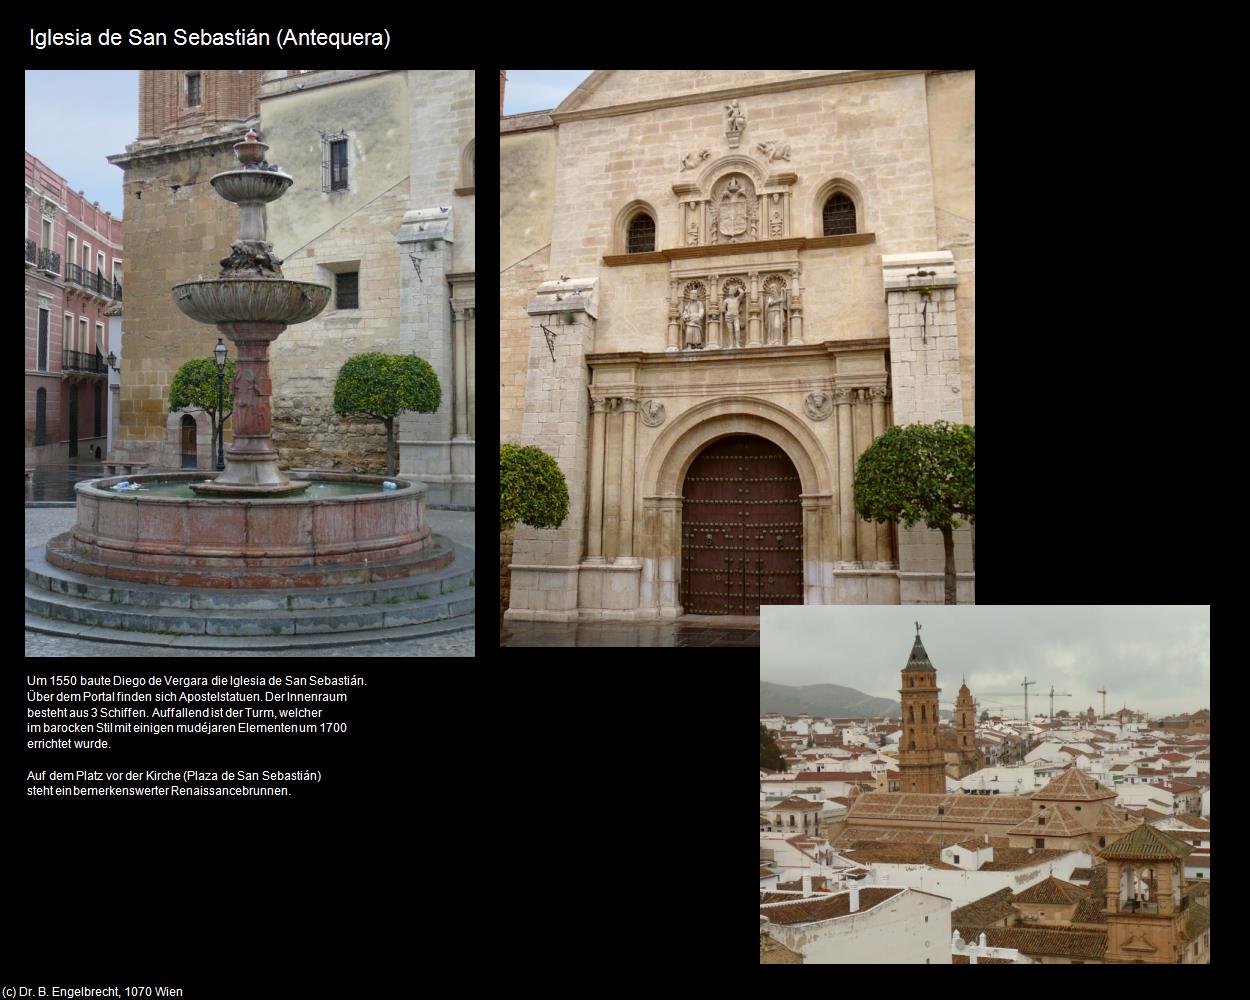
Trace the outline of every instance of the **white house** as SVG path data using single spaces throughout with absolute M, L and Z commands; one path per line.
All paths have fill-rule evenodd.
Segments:
M 761 927 L 771 938 L 803 956 L 803 964 L 951 964 L 951 900 L 940 896 L 898 886 L 873 886 L 760 906 Z

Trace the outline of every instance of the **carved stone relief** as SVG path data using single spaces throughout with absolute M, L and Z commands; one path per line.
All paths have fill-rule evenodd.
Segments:
M 734 100 L 724 106 L 727 113 L 726 136 L 730 148 L 737 148 L 746 125 L 746 112 L 740 108 L 738 100 Z
M 646 426 L 653 427 L 659 426 L 666 420 L 665 405 L 656 399 L 648 399 L 641 405 L 641 419 Z
M 710 151 L 705 149 L 693 154 L 693 152 L 682 158 L 680 170 L 682 172 L 694 168 L 703 160 L 707 159 L 710 155 Z
M 752 181 L 744 175 L 735 173 L 724 178 L 714 186 L 709 210 L 711 237 L 711 244 L 728 244 L 753 241 L 758 238 L 756 195 Z
M 829 417 L 833 408 L 833 398 L 829 393 L 822 391 L 809 393 L 804 402 L 804 409 L 807 416 L 814 421 L 820 421 Z
M 769 162 L 779 159 L 790 161 L 790 145 L 787 143 L 782 143 L 775 141 L 765 141 L 757 144 L 757 148 L 762 152 Z
M 726 347 L 738 348 L 744 346 L 741 324 L 742 305 L 746 299 L 746 286 L 743 280 L 737 277 L 728 279 L 723 285 L 721 306 L 723 325 L 723 335 Z
M 702 349 L 704 345 L 704 326 L 706 317 L 705 290 L 700 282 L 690 282 L 683 288 L 683 301 L 681 310 L 682 344 L 687 349 Z
M 788 328 L 789 299 L 786 281 L 779 276 L 773 275 L 764 281 L 764 300 L 766 339 L 767 344 L 777 345 L 785 342 L 785 333 Z
M 780 238 L 783 233 L 783 214 L 780 194 L 774 192 L 769 198 L 769 234 L 771 238 Z

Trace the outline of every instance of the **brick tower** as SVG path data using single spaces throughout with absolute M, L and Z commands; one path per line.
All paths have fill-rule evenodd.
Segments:
M 944 752 L 939 747 L 937 732 L 939 689 L 936 685 L 936 672 L 921 642 L 920 626 L 917 622 L 917 632 L 912 652 L 902 672 L 901 699 L 904 731 L 900 744 L 900 791 L 907 792 L 945 794 Z
M 956 733 L 960 764 L 959 770 L 961 778 L 978 769 L 979 763 L 975 742 L 975 703 L 965 682 L 960 687 L 956 703 Z
M 1183 895 L 1184 859 L 1193 851 L 1190 846 L 1148 825 L 1144 819 L 1137 828 L 1096 853 L 1105 862 L 1107 869 L 1105 900 L 1107 943 L 1105 959 L 1108 963 L 1141 963 L 1178 964 L 1186 960 L 1189 944 L 1203 929 L 1200 913 L 1191 910 L 1191 900 Z

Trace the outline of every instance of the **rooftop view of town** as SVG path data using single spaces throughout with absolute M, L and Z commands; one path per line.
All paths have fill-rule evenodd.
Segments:
M 820 696 L 889 704 L 847 687 L 787 687 L 761 679 L 760 846 L 761 964 L 949 964 L 1210 963 L 1210 715 L 1208 682 L 1194 685 L 1193 700 L 1166 713 L 1144 710 L 1104 689 L 1093 706 L 1055 708 L 1063 691 L 1042 680 L 1025 707 L 1000 707 L 960 678 L 961 664 L 931 661 L 919 623 L 904 633 L 902 619 L 876 637 L 894 654 L 899 703 L 878 714 L 789 712 L 771 707 Z

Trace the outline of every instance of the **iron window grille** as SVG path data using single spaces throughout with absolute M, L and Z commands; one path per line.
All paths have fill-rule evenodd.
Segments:
M 849 197 L 841 193 L 835 193 L 825 204 L 823 212 L 823 235 L 828 236 L 854 234 L 856 230 L 855 205 Z
M 337 309 L 358 309 L 358 272 L 336 273 L 335 282 L 335 303 Z
M 345 131 L 333 132 L 318 129 L 321 139 L 321 185 L 323 192 L 340 190 L 349 191 L 349 168 L 350 162 L 349 137 Z
M 627 254 L 654 252 L 655 246 L 655 223 L 647 214 L 640 214 L 631 221 L 628 229 Z

